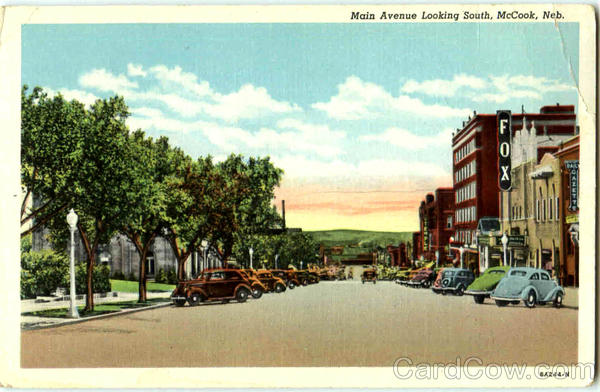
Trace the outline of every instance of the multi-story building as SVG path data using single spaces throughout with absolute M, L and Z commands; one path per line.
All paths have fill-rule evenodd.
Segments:
M 408 267 L 411 263 L 409 257 L 408 247 L 406 243 L 401 243 L 397 246 L 389 245 L 385 248 L 390 256 L 390 262 L 391 266 Z
M 521 121 L 521 128 L 514 130 L 512 140 L 511 169 L 511 190 L 500 192 L 501 232 L 508 236 L 507 251 L 507 263 L 514 266 L 529 266 L 546 269 L 558 277 L 560 261 L 560 230 L 561 172 L 559 159 L 552 154 L 559 150 L 563 142 L 573 137 L 577 130 L 573 115 L 567 119 L 550 121 L 552 117 L 545 116 L 545 123 L 541 120 L 534 120 L 535 116 L 523 115 Z M 479 243 L 483 256 L 480 261 L 482 269 L 503 263 L 503 249 L 499 236 Z M 542 107 L 541 113 L 570 114 L 573 106 L 555 107 Z
M 427 194 L 425 200 L 422 201 L 419 208 L 420 229 L 419 238 L 420 236 L 418 255 L 427 260 L 435 260 L 445 263 L 445 258 L 447 254 L 451 238 L 454 232 L 453 219 L 454 221 L 454 197 L 453 188 L 437 188 L 434 194 Z
M 463 123 L 463 128 L 458 130 L 452 139 L 453 159 L 453 179 L 455 199 L 455 242 L 469 248 L 475 248 L 477 223 L 481 217 L 501 217 L 501 193 L 498 184 L 499 175 L 498 164 L 497 114 L 475 114 Z M 512 115 L 512 137 L 521 131 L 523 137 L 519 142 L 513 142 L 512 157 L 521 162 L 524 153 L 529 158 L 532 148 L 538 161 L 546 152 L 556 151 L 556 147 L 564 138 L 574 134 L 576 116 L 572 105 L 560 105 L 545 106 L 540 109 L 540 113 L 521 113 Z
M 579 136 L 577 135 L 564 143 L 556 154 L 560 162 L 560 171 L 561 181 L 559 201 L 560 219 L 560 247 L 561 251 L 559 259 L 558 273 L 561 284 L 569 286 L 578 286 L 579 282 L 579 186 Z

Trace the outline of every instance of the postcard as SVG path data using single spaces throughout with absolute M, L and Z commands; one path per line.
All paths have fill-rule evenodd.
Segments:
M 341 388 L 585 386 L 592 382 L 595 368 L 596 126 L 596 37 L 594 8 L 583 5 L 377 5 L 4 7 L 0 51 L 3 176 L 2 235 L 0 384 L 23 388 L 275 388 Z

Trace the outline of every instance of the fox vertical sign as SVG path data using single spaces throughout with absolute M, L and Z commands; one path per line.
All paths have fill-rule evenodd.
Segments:
M 497 111 L 498 141 L 498 158 L 499 180 L 499 188 L 503 191 L 507 191 L 511 189 L 511 115 L 511 111 L 503 111 Z

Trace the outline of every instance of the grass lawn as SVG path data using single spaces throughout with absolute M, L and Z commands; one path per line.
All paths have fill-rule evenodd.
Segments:
M 164 302 L 169 302 L 169 298 L 156 298 L 152 299 L 148 299 L 146 303 L 139 303 L 135 300 L 102 304 L 95 305 L 93 312 L 83 312 L 84 306 L 78 306 L 78 310 L 81 317 L 87 317 L 116 312 L 126 309 L 130 309 L 144 307 Z M 68 308 L 61 308 L 57 309 L 49 309 L 47 310 L 23 313 L 24 316 L 31 316 L 57 318 L 66 318 L 68 313 Z
M 111 291 L 121 292 L 136 293 L 138 292 L 138 282 L 132 281 L 121 280 L 117 280 L 111 279 Z M 174 291 L 175 285 L 166 284 L 150 282 L 147 282 L 147 291 L 151 292 L 155 291 L 166 292 Z

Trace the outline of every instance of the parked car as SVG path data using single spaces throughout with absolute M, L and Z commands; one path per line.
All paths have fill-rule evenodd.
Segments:
M 461 296 L 465 290 L 475 279 L 473 272 L 468 269 L 460 268 L 445 268 L 442 273 L 441 280 L 438 286 L 434 285 L 432 288 L 435 293 L 440 292 L 444 295 L 450 292 L 451 293 Z
M 253 298 L 257 299 L 261 297 L 263 293 L 267 291 L 267 289 L 264 285 L 258 278 L 256 271 L 253 269 L 241 269 L 240 272 L 249 280 L 252 290 L 251 294 Z
M 300 283 L 297 278 L 295 272 L 292 270 L 282 270 L 278 269 L 276 270 L 271 270 L 271 273 L 275 276 L 283 280 L 286 285 L 289 289 L 293 289 L 297 286 L 301 284 Z
M 171 295 L 171 299 L 174 304 L 179 307 L 185 305 L 186 301 L 191 306 L 195 306 L 205 301 L 218 301 L 229 302 L 232 298 L 240 302 L 245 302 L 251 294 L 251 287 L 249 281 L 241 274 L 240 270 L 232 269 L 214 269 L 205 271 L 195 279 L 186 281 L 180 281 Z
M 550 275 L 546 270 L 527 267 L 517 267 L 511 268 L 508 273 L 498 284 L 490 296 L 498 306 L 505 306 L 510 303 L 517 304 L 522 301 L 527 307 L 532 308 L 539 304 L 545 304 L 551 301 L 555 307 L 560 308 L 562 305 L 565 292 L 563 288 L 554 280 L 552 280 Z
M 364 285 L 365 281 L 370 281 L 376 284 L 377 279 L 377 275 L 375 270 L 373 269 L 365 269 L 361 277 L 361 280 Z
M 305 270 L 299 270 L 295 272 L 298 280 L 302 286 L 307 286 L 305 285 L 317 283 L 319 282 L 319 277 L 314 274 L 312 274 Z
M 427 268 L 419 271 L 410 281 L 406 282 L 408 286 L 418 288 L 420 287 L 429 288 L 432 284 L 436 276 L 433 269 Z
M 273 292 L 280 293 L 286 291 L 286 286 L 284 282 L 281 278 L 275 276 L 269 271 L 263 270 L 257 271 L 257 276 L 260 281 L 266 288 L 266 292 Z
M 467 287 L 467 289 L 464 294 L 473 296 L 475 303 L 480 304 L 484 302 L 485 298 L 489 298 L 491 293 L 510 269 L 510 266 L 495 266 L 487 269 Z

